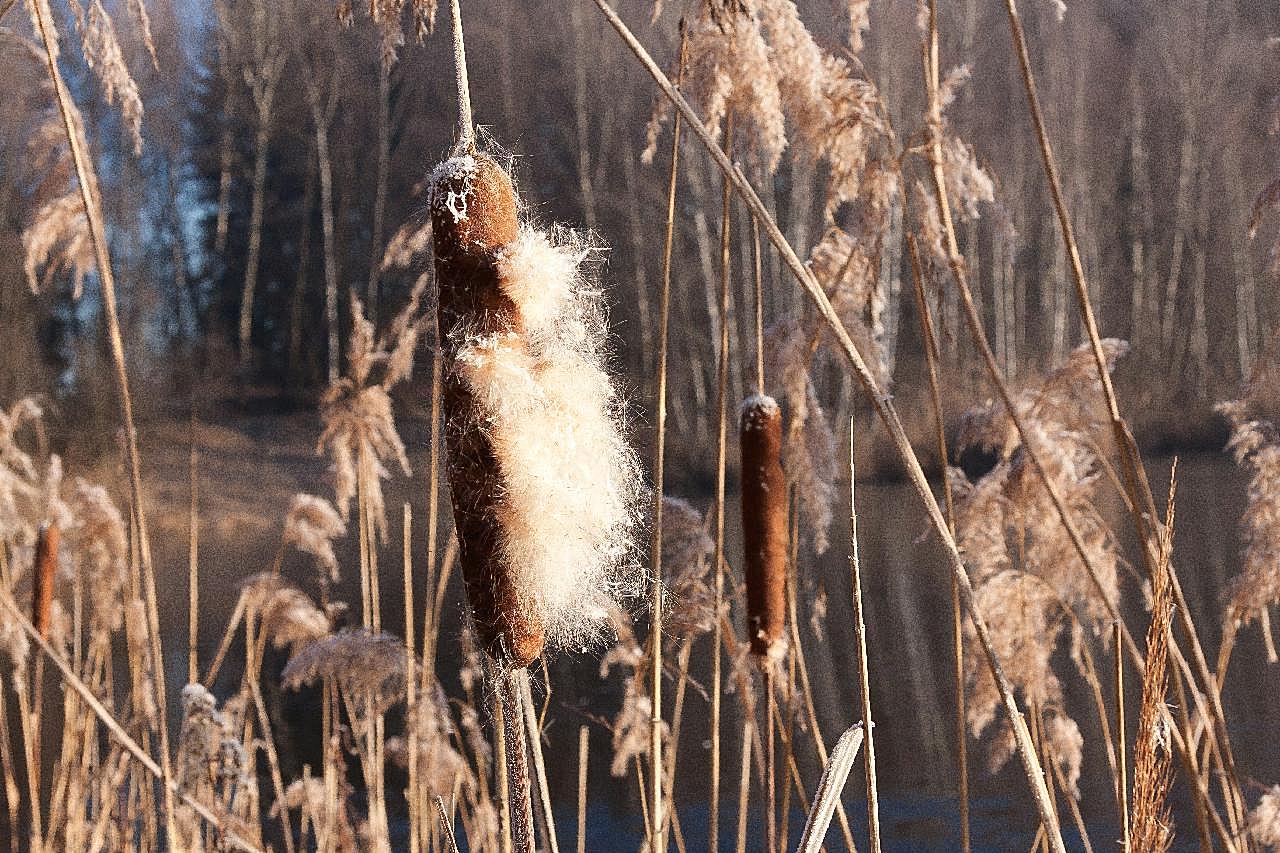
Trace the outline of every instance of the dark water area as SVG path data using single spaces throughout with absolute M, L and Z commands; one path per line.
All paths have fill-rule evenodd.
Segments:
M 926 535 L 925 516 L 914 493 L 903 483 L 858 482 L 859 526 L 884 848 L 895 851 L 958 849 L 950 581 L 938 542 Z M 300 490 L 326 494 L 324 462 L 310 453 L 311 428 L 266 420 L 236 427 L 249 441 L 228 449 L 225 462 L 214 449 L 207 452 L 208 477 L 235 481 L 210 493 L 201 549 L 202 593 L 201 661 L 210 660 L 235 601 L 238 579 L 269 567 L 290 493 Z M 636 776 L 611 777 L 611 734 L 605 727 L 622 705 L 622 675 L 600 676 L 598 651 L 555 654 L 549 662 L 552 693 L 548 701 L 538 673 L 534 679 L 535 702 L 545 703 L 549 783 L 563 850 L 576 838 L 578 727 L 590 725 L 588 850 L 637 850 L 644 835 Z M 1224 585 L 1239 569 L 1238 520 L 1243 509 L 1246 480 L 1225 453 L 1197 451 L 1180 458 L 1175 564 L 1210 661 L 1217 657 Z M 859 715 L 845 509 L 837 508 L 831 547 L 822 557 L 803 549 L 799 563 L 799 621 L 822 738 L 828 747 Z M 1224 694 L 1236 758 L 1251 801 L 1263 785 L 1280 780 L 1279 666 L 1269 666 L 1256 627 L 1241 633 Z M 984 768 L 985 743 L 969 741 L 975 850 L 1028 850 L 1036 834 L 1036 814 L 1016 760 L 994 775 Z M 1057 668 L 1066 690 L 1066 710 L 1078 723 L 1085 741 L 1080 804 L 1095 849 L 1108 849 L 1119 832 L 1109 769 L 1089 688 L 1062 653 Z M 689 690 L 680 740 L 675 799 L 688 849 L 705 849 L 710 740 L 708 704 L 696 689 Z M 403 615 L 399 507 L 408 499 L 414 512 L 415 588 L 420 596 L 425 575 L 426 458 L 411 453 L 417 477 L 390 481 L 387 491 L 391 533 L 381 560 L 385 628 L 401 634 Z M 156 537 L 158 560 L 173 601 L 162 605 L 171 693 L 185 680 L 186 539 L 182 519 L 171 519 Z M 723 698 L 721 848 L 734 849 L 742 724 L 737 694 Z M 462 696 L 457 678 L 463 594 L 456 578 L 447 595 L 438 669 L 449 696 Z M 1195 849 L 1195 829 L 1186 786 L 1176 778 L 1172 798 L 1178 849 Z M 843 798 L 860 847 L 866 838 L 865 785 L 859 764 L 851 776 Z M 796 765 L 810 795 L 821 773 L 807 727 L 795 728 Z M 1131 632 L 1140 639 L 1147 622 L 1138 585 L 1125 576 L 1124 608 Z M 1099 509 L 1113 522 L 1124 554 L 1136 553 L 1118 500 L 1108 498 Z M 355 547 L 339 550 L 346 576 L 338 594 L 359 605 Z M 710 680 L 710 643 L 704 638 L 695 643 L 689 676 L 700 685 Z M 303 555 L 287 554 L 283 571 L 306 589 L 314 591 L 313 572 Z M 763 797 L 752 790 L 748 850 L 763 846 Z M 1171 458 L 1148 458 L 1153 489 L 1163 497 Z M 283 757 L 287 772 L 316 761 L 303 736 L 296 739 L 301 754 Z M 1130 747 L 1138 702 L 1138 677 L 1127 668 Z M 285 719 L 302 727 L 310 717 L 297 700 L 277 693 L 286 705 Z M 736 567 L 741 546 L 734 511 L 730 511 L 728 559 Z M 811 605 L 819 590 L 826 592 L 828 615 L 816 634 Z M 427 436 L 414 419 L 404 431 L 409 447 L 423 448 Z M 241 505 L 237 519 L 218 518 L 219 502 L 234 499 Z M 669 490 L 704 510 L 711 504 L 707 494 Z M 790 843 L 797 843 L 804 815 L 794 799 Z M 220 697 L 233 690 L 236 675 L 228 672 L 214 688 Z M 1062 805 L 1069 849 L 1082 849 Z M 843 849 L 837 822 L 833 824 L 827 849 Z M 166 504 L 185 494 L 185 483 L 174 483 Z M 1104 690 L 1110 690 L 1110 667 L 1101 664 Z M 681 483 L 680 462 L 674 461 L 674 482 Z

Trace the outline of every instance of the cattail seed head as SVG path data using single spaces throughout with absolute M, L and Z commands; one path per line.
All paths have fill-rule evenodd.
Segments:
M 607 329 L 601 291 L 587 262 L 598 248 L 567 229 L 542 230 L 520 220 L 521 206 L 506 172 L 490 155 L 470 154 L 449 159 L 432 176 L 431 209 L 437 274 L 448 466 L 462 566 L 478 638 L 489 653 L 507 665 L 526 666 L 548 645 L 581 649 L 608 631 L 608 610 L 639 587 L 633 535 L 642 491 L 640 465 L 623 434 L 623 407 L 605 366 Z
M 748 627 L 752 653 L 761 656 L 778 657 L 785 649 L 784 633 L 786 613 L 785 586 L 787 567 L 787 495 L 786 478 L 780 463 L 782 436 L 781 411 L 772 397 L 754 394 L 744 402 L 740 411 L 740 442 L 742 478 L 742 515 L 744 534 Z
M 446 367 L 442 392 L 449 477 L 463 573 L 474 620 L 482 645 L 496 657 L 505 657 L 516 666 L 526 666 L 542 653 L 545 629 L 533 613 L 523 608 L 501 551 L 499 512 L 504 490 L 500 468 L 476 398 L 461 372 L 454 367 L 468 335 L 501 335 L 502 345 L 520 351 L 518 310 L 501 286 L 497 252 L 518 237 L 518 204 L 510 177 L 492 157 L 468 155 L 449 159 L 433 174 L 431 210 L 439 302 L 440 344 Z
M 33 578 L 32 622 L 40 636 L 47 639 L 51 622 L 54 580 L 59 556 L 60 532 L 57 523 L 48 523 L 41 526 L 36 543 Z

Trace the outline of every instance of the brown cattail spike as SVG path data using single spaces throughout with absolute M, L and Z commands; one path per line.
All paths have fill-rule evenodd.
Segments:
M 40 636 L 47 639 L 50 626 L 54 583 L 59 552 L 60 530 L 56 523 L 46 523 L 40 528 L 36 545 L 34 562 L 33 581 L 32 623 Z
M 744 402 L 740 411 L 740 440 L 742 479 L 742 515 L 744 532 L 748 627 L 752 652 L 761 656 L 778 656 L 785 648 L 784 634 L 786 613 L 785 586 L 787 567 L 787 492 L 785 476 L 780 463 L 782 427 L 781 414 L 776 401 L 766 395 L 753 395 Z
M 504 345 L 522 347 L 519 311 L 502 289 L 496 254 L 518 237 L 518 203 L 510 177 L 496 161 L 486 155 L 462 155 L 444 162 L 433 175 L 431 209 L 436 276 L 439 289 L 440 350 L 444 360 L 443 401 L 449 478 L 463 574 L 478 636 L 490 655 L 518 667 L 526 666 L 543 652 L 544 628 L 539 617 L 523 605 L 501 551 L 499 510 L 503 489 L 502 475 L 481 412 L 455 364 L 463 337 L 480 334 L 504 335 Z

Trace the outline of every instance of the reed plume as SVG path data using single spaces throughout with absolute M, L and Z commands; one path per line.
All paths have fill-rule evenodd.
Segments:
M 1223 646 L 1228 649 L 1233 645 L 1237 632 L 1280 599 L 1280 497 L 1280 434 L 1273 422 L 1260 415 L 1258 405 L 1247 397 L 1240 400 L 1220 403 L 1214 408 L 1230 422 L 1232 432 L 1227 446 L 1238 464 L 1250 472 L 1245 511 L 1240 521 L 1243 543 L 1243 565 L 1241 573 L 1230 581 L 1226 590 Z
M 740 438 L 742 481 L 742 514 L 744 541 L 744 565 L 747 589 L 748 634 L 752 650 L 758 656 L 778 661 L 785 653 L 786 594 L 788 523 L 786 479 L 781 467 L 782 419 L 779 407 L 771 397 L 756 395 L 745 400 L 740 411 Z
M 1146 638 L 1146 649 L 1137 737 L 1134 747 L 1131 848 L 1136 853 L 1163 853 L 1171 847 L 1173 837 L 1170 815 L 1166 799 L 1172 781 L 1170 729 L 1172 723 L 1165 698 L 1168 690 L 1172 619 L 1174 606 L 1170 575 L 1174 525 L 1176 516 L 1175 493 L 1177 476 L 1176 460 L 1170 483 L 1167 514 L 1159 542 L 1159 558 L 1152 581 L 1152 610 Z
M 620 432 L 621 404 L 604 366 L 604 322 L 599 290 L 583 268 L 592 247 L 563 229 L 547 234 L 519 221 L 520 204 L 507 171 L 491 155 L 463 152 L 442 163 L 432 177 L 431 207 L 445 377 L 443 395 L 453 506 L 466 585 L 480 641 L 493 656 L 523 667 L 540 655 L 546 642 L 579 647 L 602 634 L 610 605 L 636 589 L 632 536 L 641 494 L 638 461 Z
M 1254 841 L 1271 851 L 1280 850 L 1280 785 L 1273 785 L 1264 792 L 1256 805 L 1249 813 L 1248 827 Z

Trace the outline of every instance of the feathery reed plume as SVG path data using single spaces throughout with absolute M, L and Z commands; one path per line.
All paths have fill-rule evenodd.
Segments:
M 1240 628 L 1259 616 L 1273 603 L 1280 600 L 1280 446 L 1280 432 L 1271 421 L 1255 415 L 1256 405 L 1247 399 L 1220 403 L 1215 408 L 1231 423 L 1232 433 L 1227 446 L 1240 466 L 1250 471 L 1246 508 L 1240 522 L 1243 536 L 1243 571 L 1227 585 L 1222 646 L 1229 652 Z
M 1146 650 L 1136 744 L 1134 748 L 1131 847 L 1135 853 L 1163 853 L 1171 847 L 1173 835 L 1166 798 L 1172 781 L 1169 711 L 1165 703 L 1169 677 L 1168 664 L 1171 639 L 1171 625 L 1174 606 L 1170 571 L 1176 510 L 1175 497 L 1178 467 L 1175 460 L 1170 482 L 1166 520 L 1161 532 L 1159 556 L 1152 582 L 1152 613 L 1146 639 Z
M 381 63 L 388 69 L 396 62 L 398 48 L 403 45 L 402 16 L 406 6 L 411 7 L 416 37 L 420 44 L 434 30 L 434 22 L 439 0 L 371 0 L 367 4 L 368 15 L 378 28 L 380 39 L 379 43 Z M 354 19 L 354 3 L 350 0 L 339 0 L 336 10 L 336 18 L 345 26 L 349 26 Z
M 301 493 L 294 496 L 285 520 L 283 542 L 313 556 L 331 583 L 339 581 L 339 565 L 333 549 L 333 539 L 346 535 L 346 526 L 341 516 L 327 500 L 313 495 Z
M 406 662 L 404 646 L 397 638 L 388 634 L 375 634 L 363 629 L 344 629 L 311 641 L 292 655 L 281 676 L 286 688 L 295 689 L 324 677 L 332 680 L 353 703 L 359 700 L 362 713 L 381 714 L 404 697 L 404 669 Z
M 59 558 L 60 530 L 57 524 L 44 523 L 40 528 L 37 539 L 33 567 L 33 579 L 32 624 L 41 636 L 48 640 L 54 593 L 54 581 Z
M 344 522 L 348 519 L 351 500 L 361 494 L 377 534 L 385 539 L 387 522 L 381 481 L 390 475 L 383 462 L 394 459 L 407 477 L 411 473 L 405 449 L 395 425 L 389 389 L 411 376 L 418 335 L 418 308 L 424 282 L 411 292 L 409 301 L 388 327 L 387 332 L 379 338 L 358 297 L 352 296 L 352 328 L 346 374 L 328 388 L 320 401 L 323 430 L 317 444 L 317 454 L 329 450 L 335 478 L 335 503 Z
M 664 635 L 684 639 L 700 635 L 713 630 L 717 617 L 715 610 L 714 589 L 709 576 L 710 559 L 715 549 L 715 543 L 707 531 L 707 518 L 683 499 L 663 495 L 662 564 L 667 608 L 663 618 Z
M 548 235 L 519 222 L 519 202 L 507 171 L 489 154 L 463 152 L 442 163 L 432 176 L 431 208 L 439 302 L 449 474 L 464 577 L 480 641 L 492 655 L 523 667 L 540 655 L 546 642 L 579 646 L 601 635 L 610 603 L 635 588 L 631 536 L 640 496 L 638 462 L 620 432 L 621 405 L 603 365 L 604 322 L 598 290 L 581 268 L 591 249 L 565 230 Z
M 744 541 L 744 561 L 747 595 L 748 634 L 752 650 L 756 655 L 776 660 L 785 654 L 787 547 L 788 534 L 786 481 L 779 461 L 782 441 L 781 411 L 772 397 L 753 395 L 744 402 L 740 411 L 740 437 L 742 480 L 742 514 Z
M 124 59 L 115 25 L 105 8 L 101 0 L 88 0 L 87 8 L 78 0 L 70 0 L 75 26 L 81 38 L 83 53 L 86 63 L 98 79 L 106 102 L 111 105 L 119 101 L 125 125 L 130 133 L 134 155 L 140 157 L 142 148 L 141 125 L 144 111 L 140 93 Z

